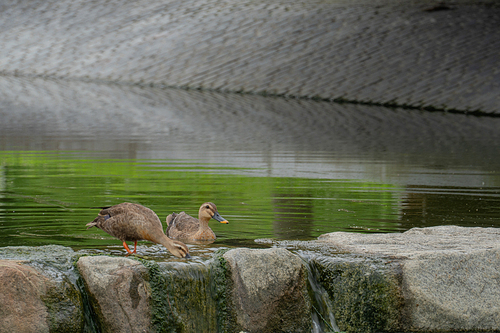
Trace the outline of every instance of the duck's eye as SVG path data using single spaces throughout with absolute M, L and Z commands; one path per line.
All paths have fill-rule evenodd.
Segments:
M 208 205 L 204 208 L 209 209 L 210 209 L 210 206 Z

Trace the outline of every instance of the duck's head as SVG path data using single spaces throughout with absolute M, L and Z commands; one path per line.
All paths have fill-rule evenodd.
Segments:
M 220 222 L 225 224 L 230 223 L 218 213 L 217 208 L 215 204 L 210 202 L 207 202 L 202 205 L 201 206 L 199 210 L 199 219 L 202 220 L 208 220 L 212 218 Z
M 169 242 L 169 246 L 167 246 L 167 249 L 174 255 L 180 258 L 184 258 L 188 259 L 192 257 L 189 255 L 189 251 L 186 245 L 183 243 L 179 241 L 171 240 L 171 242 Z

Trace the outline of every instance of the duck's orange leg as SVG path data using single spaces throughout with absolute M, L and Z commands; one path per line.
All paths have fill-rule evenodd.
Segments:
M 137 241 L 137 239 L 134 243 L 134 249 L 133 253 L 136 253 Z
M 123 241 L 123 245 L 126 250 L 129 254 L 132 254 L 133 253 L 129 248 L 125 241 Z M 134 252 L 135 254 L 135 250 L 134 248 Z

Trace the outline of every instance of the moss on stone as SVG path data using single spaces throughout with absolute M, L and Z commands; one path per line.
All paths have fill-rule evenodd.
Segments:
M 402 298 L 400 294 L 400 274 L 397 266 L 384 261 L 373 261 L 368 259 L 354 260 L 338 260 L 334 259 L 313 260 L 311 264 L 316 273 L 317 280 L 327 291 L 332 301 L 334 314 L 337 324 L 342 331 L 349 332 L 384 332 L 398 331 L 401 327 Z
M 0 248 L 0 258 L 15 260 L 22 260 L 24 264 L 35 269 L 46 277 L 44 284 L 44 288 L 41 292 L 40 298 L 46 306 L 48 314 L 47 321 L 50 332 L 82 332 L 84 329 L 84 307 L 81 295 L 74 281 L 77 279 L 77 272 L 74 268 L 73 263 L 76 257 L 75 253 L 71 248 L 58 245 L 48 245 L 39 247 L 21 246 Z
M 167 277 L 165 289 L 170 297 L 170 304 L 174 310 L 179 321 L 183 323 L 182 332 L 212 332 L 216 331 L 216 306 L 211 288 L 210 279 L 210 274 L 208 266 L 204 264 L 190 264 L 176 265 L 171 262 L 163 266 L 163 271 Z
M 140 260 L 149 270 L 149 282 L 151 290 L 151 304 L 152 324 L 155 332 L 215 332 L 217 326 L 216 303 L 213 291 L 209 265 L 197 263 L 187 263 L 170 262 L 160 263 L 144 260 Z
M 46 306 L 49 314 L 47 319 L 50 332 L 58 333 L 75 332 L 82 332 L 84 327 L 83 303 L 81 295 L 74 285 L 66 278 L 62 282 L 53 284 L 47 288 L 45 296 L 40 297 Z
M 231 274 L 229 265 L 223 256 L 230 249 L 221 249 L 214 253 L 210 268 L 211 285 L 214 298 L 216 305 L 217 327 L 217 332 L 234 332 L 238 331 L 236 327 L 236 320 L 231 309 L 233 305 L 231 301 L 230 293 L 232 289 L 232 280 L 230 276 Z
M 89 297 L 83 278 L 80 275 L 76 281 L 77 287 L 81 295 L 83 307 L 84 325 L 84 333 L 92 333 L 103 332 L 99 324 L 99 320 L 97 320 L 97 315 L 94 311 L 93 307 L 91 305 Z
M 140 260 L 144 266 L 148 268 L 149 275 L 148 280 L 151 290 L 151 314 L 152 326 L 156 332 L 182 332 L 182 323 L 176 315 L 171 305 L 168 292 L 165 291 L 166 281 L 166 276 L 162 274 L 159 264 L 153 261 Z
M 302 268 L 296 281 L 290 280 L 289 285 L 281 301 L 278 303 L 275 311 L 274 320 L 270 321 L 269 326 L 272 332 L 312 332 L 312 321 L 311 319 L 312 303 L 308 293 L 307 272 L 306 266 L 302 264 Z

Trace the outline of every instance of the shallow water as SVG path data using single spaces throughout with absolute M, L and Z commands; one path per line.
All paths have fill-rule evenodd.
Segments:
M 247 246 L 265 247 L 254 239 L 309 240 L 328 232 L 341 231 L 364 232 L 402 232 L 410 228 L 449 224 L 465 226 L 500 227 L 500 156 L 500 119 L 452 114 L 275 98 L 257 96 L 12 77 L 0 77 L 0 226 L 1 246 L 58 244 L 88 251 L 124 253 L 121 243 L 98 229 L 85 230 L 85 224 L 93 219 L 101 207 L 125 201 L 140 203 L 154 210 L 163 221 L 169 213 L 183 210 L 195 216 L 201 203 L 211 201 L 216 203 L 222 216 L 230 221 L 227 225 L 212 221 L 211 225 L 218 238 L 212 245 L 190 245 L 193 254 L 203 256 L 220 247 Z M 164 248 L 142 241 L 138 250 L 142 255 L 168 256 Z

